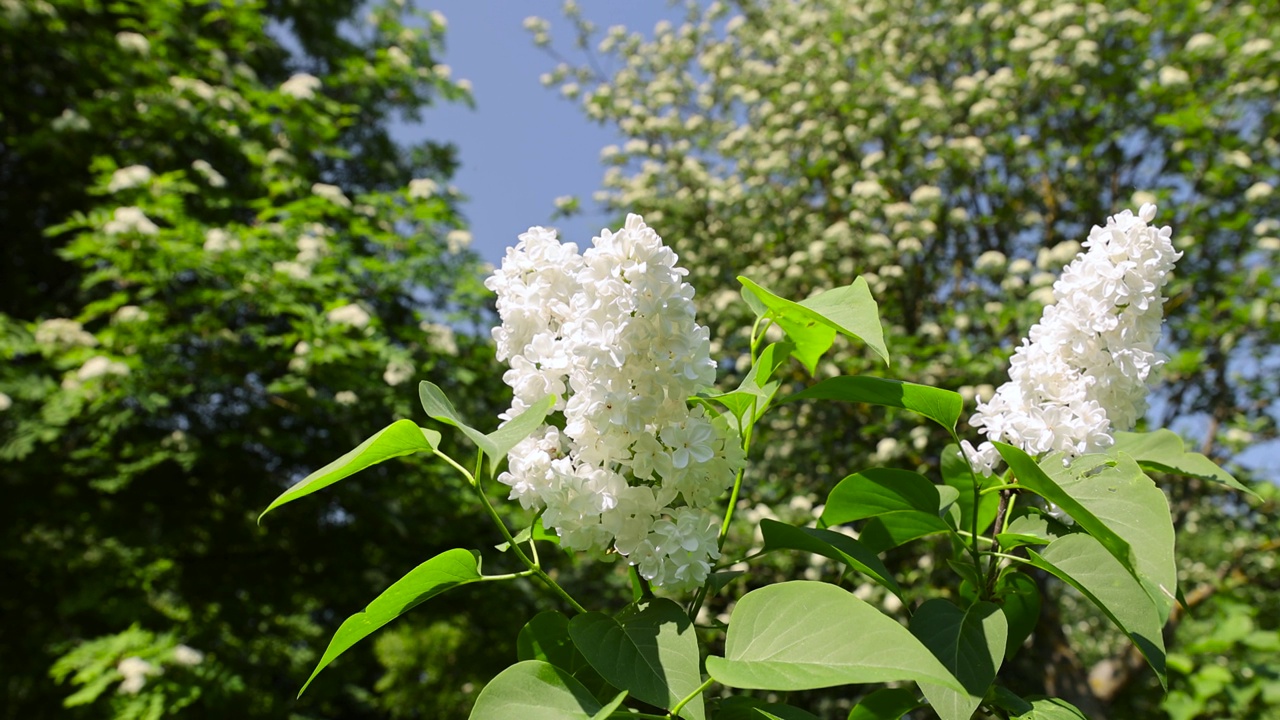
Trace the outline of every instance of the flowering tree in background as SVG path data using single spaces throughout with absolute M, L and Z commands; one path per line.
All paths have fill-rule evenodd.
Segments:
M 314 663 L 310 641 L 330 614 L 347 611 L 381 586 L 381 572 L 361 569 L 371 557 L 390 573 L 434 548 L 440 528 L 476 517 L 451 503 L 457 482 L 406 484 L 385 472 L 342 500 L 294 515 L 264 538 L 251 510 L 368 426 L 410 413 L 407 379 L 425 369 L 447 367 L 452 388 L 467 387 L 472 409 L 496 412 L 498 382 L 467 371 L 493 354 L 477 336 L 484 293 L 449 179 L 456 160 L 446 146 L 399 147 L 388 136 L 388 120 L 438 101 L 468 101 L 468 94 L 437 61 L 445 20 L 391 3 L 53 2 L 0 2 L 0 222 L 6 237 L 0 280 L 0 485 L 0 573 L 7 579 L 0 603 L 0 717 L 230 717 L 448 715 L 470 702 L 461 682 L 442 687 L 438 676 L 483 678 L 493 643 L 469 643 L 500 627 L 470 625 L 471 604 L 460 599 L 451 618 L 406 626 L 351 663 L 369 691 L 331 686 L 293 707 L 279 685 L 288 672 Z
M 598 199 L 616 212 L 641 212 L 675 239 L 712 332 L 712 352 L 744 355 L 745 328 L 751 324 L 731 279 L 738 272 L 760 281 L 786 297 L 803 297 L 857 275 L 867 279 L 897 340 L 895 376 L 956 389 L 969 401 L 991 401 L 1011 351 L 1053 296 L 1054 271 L 1081 251 L 1088 223 L 1125 205 L 1155 201 L 1168 208 L 1182 259 L 1168 289 L 1172 319 L 1161 350 L 1169 355 L 1151 408 L 1141 419 L 1188 434 L 1205 453 L 1268 473 L 1275 455 L 1277 285 L 1270 268 L 1279 252 L 1280 115 L 1273 100 L 1280 65 L 1280 21 L 1268 3 L 1056 3 L 1032 1 L 905 5 L 814 0 L 689 3 L 686 23 L 661 23 L 647 36 L 621 27 L 595 28 L 579 6 L 566 7 L 578 49 L 595 56 L 543 76 L 589 116 L 622 131 L 627 141 L 602 150 L 608 168 Z M 1193 609 L 1177 637 L 1187 655 L 1177 657 L 1172 693 L 1162 706 L 1175 717 L 1243 715 L 1277 703 L 1271 648 L 1277 595 L 1267 534 L 1275 532 L 1270 505 L 1243 504 L 1195 481 L 1169 484 Z M 779 485 L 770 500 L 814 493 L 794 505 L 774 501 L 766 513 L 798 512 L 816 495 L 821 479 L 871 460 L 909 465 L 931 463 L 933 429 L 870 407 L 786 406 L 769 421 L 770 462 Z M 1052 669 L 1027 667 L 1052 692 L 1076 699 L 1092 716 L 1149 714 L 1159 702 L 1152 677 L 1140 679 L 1131 657 L 1069 593 L 1040 615 L 1039 654 Z M 855 448 L 852 466 L 832 465 L 830 448 L 847 447 L 853 427 L 886 439 Z M 1244 689 L 1226 699 L 1215 653 L 1226 653 Z M 936 556 L 900 557 L 923 575 L 939 572 Z M 545 19 L 526 22 L 537 43 L 551 46 L 552 27 Z M 831 375 L 861 353 L 855 347 L 819 371 Z

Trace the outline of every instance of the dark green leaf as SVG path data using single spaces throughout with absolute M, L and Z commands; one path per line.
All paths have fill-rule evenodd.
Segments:
M 650 600 L 639 612 L 619 621 L 601 613 L 588 613 L 576 616 L 569 622 L 569 632 L 574 644 L 595 670 L 609 683 L 625 690 L 638 699 L 667 710 L 702 685 L 698 645 L 692 623 L 678 604 L 666 599 Z M 681 710 L 681 717 L 696 720 L 704 718 L 703 699 L 697 696 Z
M 392 458 L 425 451 L 434 451 L 438 446 L 440 433 L 418 427 L 412 420 L 404 419 L 393 423 L 363 442 L 359 446 L 293 485 L 273 501 L 259 516 L 258 521 L 274 508 L 317 491 L 368 467 Z
M 996 601 L 1001 607 L 1008 622 L 1008 640 L 1005 652 L 1005 660 L 1011 660 L 1023 643 L 1034 630 L 1039 618 L 1041 606 L 1040 592 L 1034 580 L 1026 574 L 1015 571 L 1007 571 L 1000 578 L 995 588 Z
M 569 619 L 558 612 L 553 610 L 539 613 L 522 628 L 517 638 L 517 656 L 519 660 L 542 660 L 568 672 L 599 698 L 604 693 L 612 695 L 607 684 L 591 666 L 573 643 L 569 633 Z
M 964 692 L 926 682 L 919 683 L 930 704 L 943 720 L 969 720 L 982 701 L 995 678 L 1005 653 L 1008 633 L 1006 618 L 997 605 L 987 602 L 979 602 L 966 609 L 960 609 L 946 600 L 936 598 L 927 601 L 918 608 L 910 620 L 910 630 L 964 686 Z
M 799 550 L 820 555 L 840 562 L 868 576 L 901 598 L 901 590 L 891 574 L 877 555 L 852 538 L 839 532 L 814 528 L 801 528 L 763 518 L 760 525 L 763 536 L 765 552 L 783 549 Z
M 820 399 L 873 404 L 910 410 L 933 420 L 949 430 L 953 431 L 963 409 L 963 401 L 957 393 L 925 385 L 869 376 L 840 376 L 823 380 L 800 392 L 786 398 L 783 402 L 805 399 Z
M 850 711 L 847 720 L 899 720 L 905 714 L 923 706 L 923 704 L 914 692 L 905 688 L 885 688 L 876 691 L 866 696 Z
M 1165 654 L 1158 608 L 1143 587 L 1123 565 L 1095 537 L 1077 532 L 1055 540 L 1039 554 L 1034 550 L 1028 551 L 1033 564 L 1044 569 L 1076 588 L 1098 607 L 1123 631 L 1129 636 L 1165 684 Z
M 948 507 L 958 498 L 952 488 L 944 486 L 947 496 L 944 502 L 940 489 L 918 473 L 890 468 L 874 468 L 846 477 L 830 492 L 821 519 L 825 525 L 838 525 L 862 519 L 871 518 L 862 528 L 859 538 L 863 545 L 877 553 L 927 535 L 950 531 L 950 526 L 940 515 L 944 505 Z
M 353 645 L 419 604 L 449 589 L 480 580 L 480 558 L 477 552 L 461 549 L 452 549 L 438 555 L 416 567 L 373 600 L 364 611 L 351 616 L 340 626 L 313 672 L 299 692 L 299 697 L 320 671 Z
M 816 716 L 798 708 L 780 703 L 770 703 L 759 699 L 740 696 L 733 696 L 722 700 L 719 704 L 718 711 L 715 715 L 716 720 L 819 720 Z
M 835 585 L 818 582 L 796 581 L 769 585 L 746 594 L 733 609 L 725 645 L 725 657 L 710 656 L 705 660 L 708 673 L 717 681 L 730 687 L 781 690 L 803 690 L 847 684 L 907 680 L 932 682 L 962 690 L 962 686 L 913 635 L 895 621 Z

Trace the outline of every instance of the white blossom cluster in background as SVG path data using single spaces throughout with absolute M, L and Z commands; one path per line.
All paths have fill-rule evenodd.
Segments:
M 1154 349 L 1161 332 L 1164 299 L 1161 291 L 1181 254 L 1171 244 L 1171 227 L 1151 227 L 1157 207 L 1146 203 L 1136 216 L 1128 209 L 1108 219 L 1105 227 L 1094 226 L 1083 246 L 1087 251 L 1076 256 L 1053 286 L 1053 300 L 1011 359 L 1010 378 L 989 401 L 979 404 L 969 423 L 993 440 L 1017 446 L 1033 456 L 1062 451 L 1068 458 L 1108 448 L 1114 441 L 1112 431 L 1131 429 L 1147 407 L 1146 383 L 1166 359 Z M 990 441 L 975 449 L 966 441 L 965 451 L 976 470 L 991 475 L 1000 457 Z
M 512 408 L 502 416 L 508 420 L 551 393 L 558 398 L 554 409 L 563 412 L 563 427 L 547 424 L 510 451 L 508 471 L 499 476 L 525 508 L 545 508 L 543 524 L 559 533 L 564 548 L 618 552 L 655 585 L 682 591 L 702 585 L 717 557 L 719 516 L 710 509 L 745 461 L 737 436 L 723 420 L 707 418 L 699 408 L 689 409 L 687 398 L 715 382 L 715 365 L 709 357 L 709 331 L 695 322 L 694 292 L 674 254 L 640 216 L 632 214 L 618 233 L 604 230 L 582 254 L 575 243 L 560 243 L 554 231 L 536 226 L 523 235 L 485 285 L 498 294 L 497 306 L 502 322 L 493 332 L 499 359 L 510 363 L 503 380 L 515 391 Z

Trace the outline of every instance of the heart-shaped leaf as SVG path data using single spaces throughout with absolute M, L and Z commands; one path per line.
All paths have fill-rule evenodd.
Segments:
M 743 296 L 758 314 L 770 317 L 783 329 L 795 346 L 792 354 L 813 374 L 819 359 L 831 346 L 837 333 L 862 340 L 888 363 L 889 359 L 878 314 L 878 307 L 871 296 L 865 280 L 859 278 L 851 285 L 822 293 L 801 303 L 796 303 L 777 296 L 748 278 L 739 276 L 738 280 L 743 286 Z
M 1006 618 L 997 605 L 987 602 L 978 602 L 964 610 L 943 599 L 935 598 L 927 601 L 918 608 L 910 620 L 910 630 L 964 686 L 965 690 L 960 691 L 926 682 L 919 683 L 922 690 L 942 720 L 969 720 L 994 681 L 1005 653 L 1008 630 Z
M 465 423 L 461 418 L 452 403 L 440 388 L 431 382 L 423 381 L 420 385 L 420 399 L 427 414 L 435 420 L 458 428 L 488 457 L 491 472 L 496 472 L 497 466 L 513 447 L 540 427 L 557 399 L 553 396 L 545 397 L 491 433 L 485 434 Z
M 393 423 L 366 440 L 354 449 L 293 485 L 273 501 L 259 516 L 258 521 L 274 508 L 310 494 L 335 483 L 361 470 L 389 459 L 414 453 L 435 450 L 440 440 L 440 434 L 432 430 L 420 428 L 411 420 L 403 419 Z
M 787 691 L 812 689 L 846 684 L 910 680 L 936 683 L 960 691 L 964 688 L 910 632 L 897 622 L 835 585 L 820 582 L 794 581 L 770 585 L 748 593 L 734 606 L 726 639 L 724 657 L 709 656 L 706 660 L 707 671 L 716 681 L 730 687 Z
M 588 613 L 576 616 L 569 622 L 569 632 L 574 644 L 595 670 L 609 683 L 627 691 L 637 699 L 668 710 L 701 686 L 698 643 L 691 622 L 679 605 L 666 598 L 648 601 L 637 613 L 628 615 L 621 621 L 600 613 Z M 679 716 L 691 720 L 704 720 L 703 699 L 699 695 L 681 709 Z
M 510 666 L 488 683 L 480 693 L 469 716 L 470 720 L 594 720 L 607 717 L 620 706 L 627 694 L 621 693 L 607 705 L 603 704 L 565 670 L 540 660 L 528 660 Z

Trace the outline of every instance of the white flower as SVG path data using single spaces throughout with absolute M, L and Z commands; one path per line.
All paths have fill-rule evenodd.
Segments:
M 982 253 L 978 258 L 976 262 L 976 269 L 980 272 L 988 272 L 993 273 L 1005 268 L 1007 261 L 1006 256 L 1001 252 L 997 250 L 989 250 Z
M 352 391 L 346 389 L 335 394 L 334 399 L 339 405 L 348 406 L 356 404 L 358 401 L 358 396 Z
M 405 360 L 398 359 L 390 361 L 386 367 L 383 376 L 384 381 L 389 385 L 394 386 L 398 385 L 412 378 L 414 371 L 413 365 Z
M 424 321 L 418 326 L 428 337 L 429 346 L 434 350 L 442 354 L 454 356 L 458 355 L 458 348 L 454 331 L 450 326 L 441 324 Z
M 605 229 L 584 254 L 573 244 L 561 244 L 553 231 L 531 227 L 485 284 L 498 295 L 497 307 L 503 324 L 493 330 L 499 356 L 511 365 L 503 379 L 516 395 L 506 420 L 549 394 L 558 397 L 554 409 L 564 414 L 563 431 L 548 425 L 512 449 L 508 470 L 499 477 L 525 508 L 545 507 L 544 524 L 558 532 L 566 549 L 616 550 L 657 585 L 684 589 L 702 583 L 715 556 L 717 522 L 704 508 L 727 488 L 745 459 L 728 422 L 689 409 L 686 398 L 713 383 L 715 367 L 709 356 L 709 331 L 695 323 L 692 286 L 682 280 L 687 271 L 676 265 L 677 257 L 636 214 L 616 234 Z M 670 507 L 680 497 L 682 508 Z
M 1059 451 L 1070 457 L 1103 449 L 1113 444 L 1112 431 L 1131 429 L 1146 408 L 1146 383 L 1166 359 L 1155 351 L 1162 325 L 1163 289 L 1180 254 L 1172 247 L 1170 227 L 1151 228 L 1156 206 L 1147 204 L 1135 215 L 1127 210 L 1109 219 L 1105 227 L 1094 227 L 1083 245 L 1088 251 L 1075 257 L 1052 288 L 1053 300 L 1012 358 L 1009 379 L 989 401 L 980 403 L 969 424 L 984 431 L 989 440 L 1010 443 L 1035 456 Z M 1000 458 L 990 441 L 974 448 L 966 442 L 964 449 L 975 469 L 989 475 Z
M 150 46 L 148 39 L 139 33 L 127 31 L 121 31 L 116 34 L 115 38 L 119 46 L 127 51 L 140 55 L 145 56 L 149 54 Z
M 348 304 L 329 310 L 326 316 L 330 322 L 341 325 L 347 325 L 358 328 L 364 328 L 370 322 L 371 316 L 360 306 L 356 304 Z
M 107 222 L 103 227 L 103 231 L 109 235 L 115 235 L 133 232 L 146 235 L 152 235 L 158 233 L 158 227 L 144 214 L 142 210 L 136 207 L 118 207 L 113 213 L 113 219 Z
M 84 330 L 80 323 L 66 318 L 54 318 L 40 322 L 34 333 L 36 343 L 43 346 L 64 347 L 71 347 L 80 346 L 91 347 L 97 345 L 97 340 L 93 335 Z
M 1269 197 L 1273 192 L 1273 186 L 1263 181 L 1259 181 L 1250 186 L 1244 193 L 1244 197 L 1246 201 L 1254 202 Z
M 145 684 L 148 676 L 161 673 L 160 669 L 149 662 L 135 656 L 131 656 L 120 660 L 116 669 L 124 677 L 118 688 L 119 693 L 130 694 L 137 694 Z
M 203 653 L 184 644 L 180 644 L 173 649 L 172 657 L 172 661 L 176 664 L 184 666 L 195 666 L 201 664 L 204 658 Z
M 1180 68 L 1166 65 L 1160 68 L 1158 75 L 1158 80 L 1161 85 L 1167 87 L 1174 87 L 1184 85 L 1190 83 L 1190 76 L 1186 71 Z
M 226 186 L 226 179 L 208 162 L 202 159 L 198 159 L 192 162 L 192 168 L 203 177 L 204 177 L 211 187 L 220 188 Z
M 11 397 L 8 394 L 0 392 L 0 412 L 7 411 L 13 405 Z
M 448 232 L 446 236 L 447 249 L 451 253 L 457 253 L 462 251 L 469 247 L 472 241 L 472 236 L 469 231 L 461 229 L 455 229 Z
M 100 355 L 93 357 L 86 361 L 76 373 L 77 379 L 83 382 L 98 377 L 109 375 L 128 375 L 130 371 L 127 365 L 117 361 L 113 361 L 106 357 Z
M 152 172 L 148 167 L 141 165 L 131 165 L 114 171 L 106 189 L 113 193 L 121 190 L 133 188 L 148 183 L 152 177 Z
M 347 208 L 351 207 L 352 203 L 339 187 L 331 184 L 321 183 L 314 183 L 311 188 L 312 193 L 342 207 Z
M 207 253 L 216 254 L 229 250 L 238 250 L 241 246 L 239 240 L 231 236 L 226 230 L 219 228 L 211 228 L 205 232 L 205 240 L 203 244 L 203 248 Z
M 295 98 L 302 100 L 308 100 L 313 98 L 316 90 L 320 88 L 322 82 L 312 74 L 300 73 L 292 76 L 279 86 L 280 91 Z
M 425 199 L 438 194 L 439 186 L 435 181 L 429 178 L 418 178 L 410 181 L 408 188 L 408 196 L 412 199 Z
M 91 123 L 85 118 L 72 109 L 67 108 L 56 118 L 51 123 L 51 128 L 56 132 L 65 132 L 86 131 L 91 127 Z
M 149 313 L 136 305 L 125 305 L 117 309 L 113 316 L 113 322 L 118 323 L 128 323 L 146 321 L 149 317 Z

